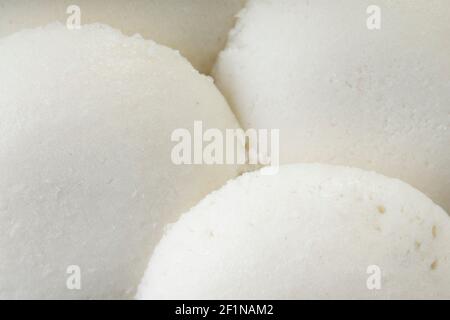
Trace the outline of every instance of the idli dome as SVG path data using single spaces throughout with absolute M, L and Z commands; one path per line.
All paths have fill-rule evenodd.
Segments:
M 221 53 L 214 73 L 217 83 L 245 128 L 280 128 L 280 159 L 281 163 L 316 162 L 359 167 L 403 180 L 422 191 L 445 209 L 450 212 L 450 26 L 450 2 L 446 0 L 383 0 L 375 2 L 366 0 L 309 1 L 301 0 L 251 1 L 239 15 L 237 26 L 232 32 L 226 49 Z
M 278 175 L 263 175 L 259 172 L 247 173 L 208 196 L 171 226 L 155 250 L 138 292 L 139 299 L 357 299 L 450 298 L 450 217 L 422 193 L 403 182 L 374 173 L 351 168 L 313 164 L 294 164 L 280 167 Z
M 227 34 L 235 22 L 235 14 L 243 7 L 245 0 L 144 0 L 79 0 L 75 1 L 67 0 L 13 0 L 0 0 L 0 37 L 19 31 L 25 28 L 33 28 L 57 21 L 64 23 L 75 12 L 72 6 L 77 5 L 81 11 L 81 24 L 100 23 L 105 23 L 131 36 L 138 33 L 144 37 L 178 50 L 202 73 L 209 73 L 219 51 L 223 49 L 226 43 Z
M 208 193 L 239 173 L 239 167 L 230 165 L 175 165 L 171 160 L 172 132 L 179 128 L 191 129 L 196 120 L 202 121 L 204 128 L 237 128 L 238 124 L 224 99 L 209 78 L 201 75 L 175 51 L 138 37 L 128 37 L 105 25 L 87 25 L 73 32 L 58 23 L 50 26 L 20 32 L 0 40 L 0 298 L 46 299 L 55 298 L 120 298 L 133 297 L 154 246 L 161 236 L 165 224 L 176 220 L 177 215 L 189 209 Z M 80 281 L 70 277 L 80 275 Z

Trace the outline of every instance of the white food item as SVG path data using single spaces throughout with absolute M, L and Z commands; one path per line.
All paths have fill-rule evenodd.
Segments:
M 138 37 L 128 37 L 104 25 L 84 26 L 81 30 L 70 31 L 59 23 L 45 27 L 20 32 L 0 40 L 0 298 L 114 298 L 133 297 L 154 246 L 162 234 L 165 223 L 175 221 L 179 214 L 189 209 L 208 193 L 239 174 L 237 166 L 176 165 L 171 162 L 171 151 L 176 143 L 171 141 L 171 133 L 178 128 L 192 129 L 195 120 L 202 120 L 205 128 L 234 128 L 238 125 L 225 100 L 208 77 L 201 75 L 175 51 Z M 66 271 L 71 264 L 81 267 L 81 290 L 67 290 L 66 280 L 74 281 Z
M 172 225 L 155 250 L 136 296 L 141 299 L 295 299 L 362 298 L 366 299 L 403 298 L 450 298 L 450 219 L 446 213 L 423 194 L 403 182 L 374 173 L 350 168 L 311 164 L 281 166 L 279 174 L 271 176 L 262 175 L 258 172 L 243 175 L 207 197 Z M 377 278 L 381 281 L 381 290 L 368 290 L 377 284 Z
M 138 32 L 144 37 L 178 50 L 200 71 L 204 73 L 209 73 L 218 53 L 225 45 L 228 31 L 233 27 L 235 21 L 234 16 L 244 5 L 245 0 L 125 0 L 80 0 L 76 1 L 68 0 L 0 0 L 0 36 L 7 35 L 26 28 L 33 28 L 57 21 L 64 23 L 71 14 L 66 13 L 68 6 L 77 5 L 81 8 L 81 23 L 86 24 L 98 22 L 108 24 L 130 36 Z
M 375 3 L 381 10 L 381 30 L 367 29 L 366 20 L 373 16 L 373 1 L 363 0 L 266 0 L 250 2 L 242 13 L 226 49 L 221 53 L 214 73 L 217 83 L 245 128 L 280 128 L 281 163 L 317 162 L 352 166 L 374 171 L 403 180 L 424 192 L 446 210 L 450 211 L 450 27 L 448 21 L 450 14 L 450 2 L 446 0 L 380 0 Z

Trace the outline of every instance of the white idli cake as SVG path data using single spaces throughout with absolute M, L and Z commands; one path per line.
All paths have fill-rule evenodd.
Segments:
M 178 50 L 202 73 L 209 73 L 218 53 L 225 45 L 228 31 L 233 27 L 235 21 L 234 16 L 243 7 L 245 0 L 125 0 L 38 0 L 0 0 L 0 37 L 27 28 L 38 27 L 56 21 L 65 23 L 70 14 L 66 13 L 68 6 L 77 5 L 81 10 L 81 23 L 85 24 L 101 22 L 119 29 L 129 36 L 139 33 L 144 37 Z
M 192 129 L 195 120 L 202 120 L 205 128 L 237 128 L 238 124 L 224 99 L 209 78 L 201 75 L 175 51 L 138 37 L 128 37 L 104 25 L 83 26 L 81 30 L 70 31 L 63 25 L 56 24 L 41 28 L 20 32 L 0 40 L 0 298 L 41 298 L 117 298 L 132 297 L 165 224 L 176 219 L 178 214 L 189 209 L 208 193 L 239 173 L 237 166 L 191 165 L 177 166 L 171 162 L 171 133 L 178 128 Z M 69 290 L 66 284 L 72 264 L 81 269 L 81 290 Z
M 172 225 L 155 250 L 137 294 L 140 299 L 347 299 L 450 298 L 450 217 L 422 193 L 400 181 L 357 169 L 313 164 L 298 164 L 281 167 L 279 174 L 271 176 L 262 175 L 258 172 L 243 175 L 207 197 Z
M 403 180 L 422 191 L 445 209 L 450 212 L 450 26 L 450 2 L 446 0 L 381 0 L 376 2 L 365 0 L 269 0 L 259 1 L 251 0 L 245 10 L 241 12 L 236 28 L 232 31 L 227 48 L 220 56 L 214 74 L 218 84 L 245 128 L 280 128 L 281 163 L 302 162 L 317 162 L 360 167 Z M 368 6 L 375 4 L 381 11 L 380 30 L 369 30 L 366 21 L 371 25 L 376 22 L 376 8 Z

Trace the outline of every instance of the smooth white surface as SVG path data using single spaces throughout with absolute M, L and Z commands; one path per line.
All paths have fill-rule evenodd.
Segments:
M 0 40 L 0 298 L 117 298 L 132 297 L 145 269 L 150 254 L 166 223 L 175 220 L 178 214 L 187 210 L 207 194 L 238 174 L 239 168 L 232 166 L 177 166 L 171 163 L 171 151 L 175 143 L 170 140 L 172 131 L 179 128 L 193 129 L 194 120 L 202 120 L 205 128 L 236 128 L 237 124 L 224 99 L 210 79 L 199 74 L 187 61 L 174 51 L 138 37 L 129 38 L 104 25 L 85 26 L 79 31 L 68 31 L 64 26 L 56 24 L 43 28 L 21 32 Z M 66 289 L 66 267 L 77 264 L 81 269 L 82 291 Z
M 103 0 L 4 0 L 0 0 L 0 37 L 27 28 L 33 28 L 57 21 L 65 23 L 69 16 L 66 12 L 67 7 L 76 4 L 81 8 L 81 24 L 94 23 L 98 22 L 108 24 L 130 36 L 139 33 L 144 37 L 178 50 L 202 73 L 209 73 L 218 53 L 225 45 L 228 31 L 233 27 L 235 21 L 234 16 L 244 5 L 246 0 Z
M 450 212 L 450 33 L 450 2 L 446 0 L 381 0 L 376 2 L 363 0 L 263 0 L 251 2 L 242 13 L 225 51 L 221 53 L 214 73 L 217 83 L 245 128 L 280 128 L 281 163 L 316 162 L 353 166 L 376 171 L 386 175 L 404 180 L 425 193 Z M 367 8 L 374 3 L 381 8 L 381 29 L 376 31 L 367 30 Z
M 278 175 L 265 176 L 257 172 L 243 175 L 207 197 L 173 224 L 155 250 L 138 292 L 138 299 L 266 299 L 391 298 L 450 298 L 450 219 L 444 211 L 419 191 L 400 181 L 357 169 L 320 165 L 297 164 L 281 167 Z M 368 278 L 367 267 L 377 265 L 381 271 L 381 290 L 368 290 L 366 284 Z

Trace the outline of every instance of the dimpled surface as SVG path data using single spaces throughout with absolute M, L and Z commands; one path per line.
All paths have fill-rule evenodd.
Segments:
M 76 1 L 68 0 L 0 0 L 0 36 L 7 35 L 25 28 L 38 27 L 56 21 L 64 23 L 69 16 L 65 11 L 69 6 L 76 4 L 81 8 L 81 23 L 104 23 L 119 29 L 128 35 L 139 33 L 144 37 L 178 50 L 202 73 L 209 73 L 219 51 L 224 47 L 228 32 L 233 26 L 235 21 L 234 16 L 244 5 L 245 0 L 125 0 L 80 0 Z
M 138 292 L 138 299 L 260 299 L 397 298 L 450 298 L 450 219 L 444 211 L 419 191 L 400 181 L 357 169 L 311 164 L 281 166 L 279 174 L 271 176 L 255 173 L 245 174 L 208 196 L 171 226 L 155 250 Z M 377 266 L 381 272 L 381 290 L 368 290 L 366 284 L 373 271 L 367 272 L 369 266 Z
M 54 24 L 46 27 L 17 33 L 0 41 L 0 298 L 115 298 L 132 297 L 155 244 L 159 239 L 166 222 L 175 220 L 178 214 L 187 210 L 208 193 L 239 173 L 236 166 L 176 166 L 171 161 L 171 151 L 174 144 L 170 139 L 173 130 L 180 128 L 192 129 L 195 120 L 202 120 L 205 128 L 236 128 L 237 124 L 227 104 L 210 79 L 201 75 L 175 51 L 138 37 L 128 37 L 105 25 L 90 25 L 76 31 L 68 31 L 65 26 Z M 81 267 L 81 290 L 66 289 L 67 269 L 71 264 Z
M 280 0 L 251 1 L 242 13 L 225 51 L 221 53 L 214 73 L 217 83 L 245 128 L 280 128 L 281 163 L 302 162 L 316 162 L 353 166 L 375 171 L 407 182 L 425 193 L 446 210 L 450 211 L 450 27 L 448 20 L 450 14 L 450 2 L 446 0 L 389 1 L 343 0 L 332 1 Z M 381 10 L 381 30 L 369 30 L 365 23 L 370 15 L 366 11 L 371 4 L 377 4 Z

